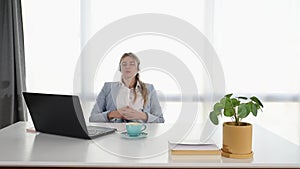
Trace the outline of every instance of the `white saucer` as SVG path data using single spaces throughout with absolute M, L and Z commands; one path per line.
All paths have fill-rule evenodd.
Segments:
M 131 136 L 126 133 L 128 132 L 124 132 L 120 133 L 123 138 L 130 139 L 137 139 L 146 138 L 148 134 L 148 133 L 143 132 L 139 135 L 135 136 Z

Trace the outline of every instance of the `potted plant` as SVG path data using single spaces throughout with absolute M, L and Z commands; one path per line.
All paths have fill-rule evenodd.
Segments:
M 223 122 L 223 139 L 222 156 L 232 158 L 253 158 L 252 145 L 252 127 L 251 123 L 241 122 L 241 120 L 247 117 L 251 112 L 253 116 L 257 116 L 258 110 L 262 110 L 263 106 L 261 102 L 257 97 L 253 96 L 249 98 L 245 97 L 232 97 L 233 94 L 228 94 L 221 98 L 219 102 L 215 103 L 213 110 L 209 116 L 213 124 L 218 125 L 219 121 L 217 116 L 222 116 L 222 114 L 227 117 L 231 117 L 233 121 L 231 122 Z

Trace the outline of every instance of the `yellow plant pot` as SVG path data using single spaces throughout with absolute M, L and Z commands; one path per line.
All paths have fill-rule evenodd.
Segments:
M 252 146 L 252 126 L 250 123 L 240 122 L 240 125 L 238 126 L 233 122 L 227 122 L 223 123 L 223 141 L 222 156 L 230 158 L 251 158 L 253 157 Z

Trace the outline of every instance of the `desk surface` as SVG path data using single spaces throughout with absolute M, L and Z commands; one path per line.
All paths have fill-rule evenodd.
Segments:
M 148 138 L 132 140 L 122 138 L 120 134 L 116 133 L 98 138 L 93 140 L 85 140 L 60 136 L 37 133 L 26 132 L 27 123 L 20 122 L 0 130 L 0 166 L 25 166 L 30 167 L 34 166 L 39 167 L 67 167 L 138 167 L 155 167 L 189 167 L 206 168 L 211 167 L 215 168 L 234 167 L 242 168 L 267 167 L 271 168 L 282 167 L 300 167 L 300 147 L 261 127 L 254 125 L 253 138 L 253 143 L 254 159 L 230 159 L 219 156 L 218 158 L 206 158 L 194 160 L 171 160 L 168 151 L 168 140 L 173 140 L 177 141 L 183 138 L 180 132 L 176 133 L 172 130 L 173 126 L 169 124 L 147 124 L 147 131 L 149 134 Z M 121 132 L 124 128 L 124 124 L 102 124 L 117 127 Z M 196 139 L 200 137 L 195 132 L 190 131 L 186 133 L 193 135 L 193 137 L 186 136 L 189 139 Z M 216 132 L 217 138 L 221 140 L 220 133 Z

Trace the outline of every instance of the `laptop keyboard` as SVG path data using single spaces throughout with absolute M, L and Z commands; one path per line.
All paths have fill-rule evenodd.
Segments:
M 88 134 L 88 135 L 92 136 L 102 134 L 107 132 L 107 128 L 98 127 L 94 126 L 87 126 Z

